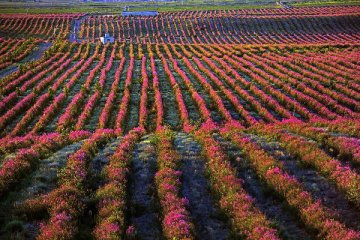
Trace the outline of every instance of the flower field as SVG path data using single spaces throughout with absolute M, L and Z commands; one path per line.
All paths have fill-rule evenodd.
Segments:
M 30 56 L 34 47 L 45 42 L 52 42 L 40 59 L 23 64 L 0 79 L 0 239 L 288 239 L 360 239 L 360 6 L 319 7 L 169 12 L 153 17 L 124 17 L 112 15 L 68 14 L 0 15 L 0 71 Z M 115 43 L 103 45 L 98 40 L 106 32 L 115 37 Z M 74 25 L 79 23 L 76 42 L 68 41 Z

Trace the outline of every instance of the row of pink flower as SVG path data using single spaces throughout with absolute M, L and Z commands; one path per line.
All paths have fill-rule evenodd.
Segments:
M 212 58 L 221 65 L 219 67 L 215 66 L 212 67 L 213 62 L 207 59 L 204 59 L 205 62 L 209 64 L 213 71 L 219 74 L 234 90 L 240 96 L 251 106 L 256 109 L 260 116 L 264 118 L 268 122 L 275 122 L 277 121 L 267 109 L 268 108 L 263 107 L 262 104 L 269 108 L 273 110 L 279 115 L 284 118 L 292 118 L 291 113 L 277 102 L 266 94 L 254 84 L 252 85 L 241 77 L 233 68 L 222 59 L 217 57 Z M 243 88 L 248 88 L 249 90 L 248 92 Z M 251 95 L 252 93 L 256 98 Z M 257 100 L 258 97 L 261 100 Z M 240 87 L 239 82 L 241 85 Z
M 354 239 L 358 239 L 360 236 L 360 232 L 357 232 L 346 227 L 341 223 L 333 219 L 333 217 L 322 204 L 320 201 L 315 201 L 309 192 L 305 191 L 300 183 L 294 178 L 286 173 L 282 168 L 281 164 L 257 145 L 247 138 L 242 136 L 235 128 L 228 128 L 226 129 L 222 129 L 222 134 L 230 139 L 234 143 L 243 150 L 245 157 L 249 159 L 252 166 L 265 182 L 280 195 L 285 199 L 290 206 L 296 209 L 302 220 L 309 228 L 314 229 L 318 231 L 318 237 L 322 239 Z
M 57 61 L 55 61 L 49 66 L 47 68 L 40 72 L 35 76 L 22 84 L 20 88 L 19 88 L 21 92 L 25 92 L 26 91 L 37 82 L 41 79 L 48 73 L 52 72 L 54 70 L 58 70 L 58 69 L 61 65 L 70 55 L 70 53 L 67 53 Z
M 242 88 L 248 88 L 254 95 L 262 100 L 263 104 L 272 109 L 281 116 L 285 118 L 292 118 L 291 114 L 288 109 L 287 109 L 282 106 L 275 100 L 265 93 L 255 85 L 250 83 L 245 80 L 228 64 L 222 59 L 213 56 L 213 59 L 217 61 L 225 70 L 227 74 L 223 70 L 219 68 L 208 59 L 204 56 L 203 59 L 209 65 L 213 71 L 221 76 L 228 84 L 232 86 L 235 91 L 246 101 L 253 107 L 254 107 L 261 116 L 268 121 L 276 121 L 266 108 L 262 107 L 260 102 L 253 97 L 246 91 Z M 239 68 L 229 55 L 224 58 Z M 236 82 L 235 84 L 234 78 L 238 82 L 244 87 L 240 87 Z M 234 79 L 229 78 L 229 74 L 233 75 Z M 248 122 L 253 123 L 252 119 L 247 119 Z M 218 47 L 218 49 L 223 49 L 224 45 L 223 47 Z
M 353 46 L 349 46 L 348 51 L 340 52 L 329 52 L 326 54 L 320 54 L 312 52 L 306 52 L 305 56 L 297 54 L 293 54 L 296 58 L 300 57 L 302 61 L 313 65 L 317 68 L 323 69 L 330 72 L 343 76 L 347 79 L 352 79 L 352 77 L 357 75 L 359 71 L 358 67 L 355 63 L 359 57 L 359 54 L 354 50 Z
M 36 90 L 41 91 L 46 86 L 42 83 L 46 84 L 52 81 L 59 74 L 62 69 L 57 69 L 55 72 L 40 82 L 36 88 L 35 86 L 35 93 L 34 91 L 27 95 L 3 116 L 1 121 L 6 122 L 4 123 L 9 122 L 12 118 L 16 116 L 17 112 L 17 110 L 21 109 L 21 110 L 25 109 L 28 105 L 32 103 L 34 97 L 34 93 L 36 96 Z M 8 96 L 10 98 L 5 98 L 4 104 L 7 100 L 6 104 L 10 104 L 10 102 L 15 100 L 18 96 L 18 92 L 14 92 Z M 62 64 L 61 67 L 65 67 L 65 66 L 69 65 L 71 60 L 69 58 L 69 60 Z M 60 59 L 58 63 L 60 63 L 64 60 L 65 60 L 67 55 Z M 27 89 L 20 88 L 21 93 L 22 92 L 23 92 Z M 42 75 L 40 74 L 33 78 L 34 79 L 39 79 L 36 77 Z M 39 98 L 43 99 L 43 96 Z M 28 103 L 26 102 L 29 101 Z
M 38 98 L 34 105 L 27 111 L 22 119 L 18 122 L 14 128 L 9 134 L 10 136 L 14 136 L 19 135 L 23 133 L 27 130 L 26 128 L 28 124 L 35 116 L 41 112 L 45 104 L 47 104 L 51 98 L 50 94 L 48 93 L 46 93 L 44 94 Z
M 23 148 L 27 148 L 34 144 L 37 140 L 39 136 L 40 135 L 28 134 L 27 135 L 18 137 L 13 137 L 7 136 L 5 137 L 0 139 L 0 153 L 2 154 L 15 152 L 18 149 Z
M 107 99 L 104 107 L 100 115 L 99 120 L 99 128 L 106 128 L 107 124 L 108 124 L 109 118 L 114 107 L 114 102 L 117 96 L 118 87 L 120 80 L 120 76 L 123 70 L 125 62 L 125 58 L 123 57 L 120 62 L 118 67 L 115 72 L 115 80 L 113 81 L 109 95 Z
M 286 95 L 282 93 L 271 85 L 261 76 L 257 73 L 257 69 L 251 66 L 244 67 L 239 60 L 241 58 L 237 58 L 234 56 L 228 57 L 227 56 L 223 58 L 233 67 L 247 74 L 256 84 L 260 85 L 263 91 L 274 98 L 274 100 L 278 101 L 286 108 L 290 110 L 296 110 L 296 112 L 306 119 L 316 118 L 317 116 L 309 111 L 309 110 L 296 101 Z
M 107 166 L 103 170 L 105 177 L 106 183 L 97 190 L 96 195 L 98 202 L 98 208 L 97 223 L 94 232 L 96 239 L 122 239 L 122 235 L 126 229 L 125 220 L 127 189 L 127 182 L 131 160 L 132 151 L 136 143 L 144 132 L 144 128 L 135 128 L 129 132 L 126 136 L 124 136 L 121 143 L 117 147 L 114 154 L 111 157 Z
M 235 84 L 235 81 L 226 74 L 223 70 L 218 68 L 211 60 L 204 56 L 203 59 L 211 68 L 216 73 L 220 75 L 227 83 L 231 85 L 238 94 L 246 101 L 255 108 L 262 117 L 268 121 L 276 121 L 276 119 L 270 114 L 268 110 L 262 107 L 260 103 L 237 84 Z M 252 88 L 255 95 L 263 100 L 264 104 L 268 105 L 271 108 L 276 112 L 282 116 L 286 118 L 290 118 L 291 114 L 288 110 L 284 108 L 271 98 L 260 90 L 254 85 L 250 85 L 249 82 L 245 81 L 242 77 L 223 60 L 214 56 L 213 58 L 218 62 L 219 62 L 222 67 L 224 67 L 227 73 L 231 73 L 237 81 L 238 81 L 246 88 Z M 221 46 L 223 47 L 218 46 L 217 49 L 224 51 L 228 51 L 224 49 L 225 45 Z M 204 51 L 204 48 L 200 47 L 200 45 L 193 45 L 201 49 L 201 51 Z M 247 119 L 247 122 L 254 123 L 254 121 L 250 119 Z M 216 81 L 220 84 L 222 82 Z
M 86 64 L 86 62 L 82 59 L 76 64 L 70 68 L 68 69 L 63 73 L 62 73 L 61 77 L 57 79 L 51 87 L 52 91 L 56 92 L 62 85 L 67 78 L 68 80 L 68 77 L 80 68 Z
M 12 185 L 22 178 L 25 174 L 29 172 L 40 159 L 45 158 L 49 154 L 54 151 L 66 145 L 71 141 L 68 136 L 64 136 L 56 133 L 51 133 L 40 136 L 36 138 L 36 142 L 31 147 L 22 149 L 18 151 L 15 157 L 9 158 L 4 161 L 0 168 L 0 195 L 4 194 Z M 81 137 L 87 137 L 87 134 L 80 133 Z M 24 140 L 19 140 L 22 142 Z
M 31 16 L 29 15 L 26 17 L 17 18 L 20 16 L 17 16 L 13 19 L 18 21 L 14 22 L 5 22 L 4 28 L 9 30 L 12 29 L 12 31 L 25 33 L 30 34 L 42 35 L 44 36 L 51 37 L 55 28 L 59 29 L 58 36 L 65 37 L 69 33 L 70 27 L 70 23 L 73 18 L 72 16 L 58 15 L 54 15 L 49 17 L 35 16 Z
M 313 167 L 321 174 L 335 183 L 336 186 L 345 193 L 346 197 L 356 205 L 360 207 L 360 175 L 349 167 L 342 164 L 337 160 L 327 155 L 324 151 L 320 149 L 317 143 L 308 141 L 302 137 L 283 132 L 275 126 L 267 126 L 257 127 L 255 126 L 252 130 L 258 133 L 274 138 L 279 141 L 282 146 L 290 153 L 308 165 Z
M 172 143 L 172 132 L 167 129 L 163 129 L 156 132 L 156 140 L 157 158 L 158 170 L 155 176 L 155 180 L 157 191 L 157 195 L 160 201 L 162 212 L 162 221 L 163 231 L 166 239 L 194 239 L 193 233 L 194 227 L 191 221 L 189 212 L 187 209 L 188 199 L 180 197 L 181 177 L 182 172 L 178 171 L 179 161 L 179 157 L 173 148 Z
M 241 179 L 236 177 L 236 173 L 230 164 L 229 160 L 224 153 L 218 142 L 212 137 L 212 131 L 217 128 L 212 124 L 204 123 L 199 130 L 194 133 L 194 137 L 202 146 L 203 150 L 203 154 L 207 162 L 206 163 L 207 172 L 209 173 L 211 186 L 213 190 L 219 198 L 219 206 L 231 220 L 234 231 L 243 235 L 248 239 L 279 239 L 277 231 L 271 227 L 271 223 L 261 211 L 255 206 L 254 201 L 246 192 L 243 188 Z M 236 127 L 240 127 L 239 125 L 235 125 Z
M 139 127 L 144 128 L 147 118 L 147 97 L 148 99 L 147 93 L 149 85 L 149 82 L 146 67 L 146 57 L 142 55 L 141 74 L 142 84 L 140 97 L 139 116 Z
M 11 52 L 12 53 L 25 42 L 25 39 L 20 39 L 17 41 L 12 41 L 8 44 L 3 47 L 5 48 L 0 49 L 0 54 L 1 58 L 0 63 L 1 64 L 5 62 L 6 63 L 9 56 L 11 56 Z M 1 67 L 0 69 L 2 69 Z
M 355 119 L 343 118 L 338 118 L 338 119 L 331 121 L 318 120 L 314 120 L 313 119 L 312 124 L 317 127 L 325 127 L 331 132 L 341 133 L 360 138 L 360 121 L 354 120 Z
M 312 79 L 315 78 L 314 73 L 307 70 L 292 63 L 291 60 L 277 55 L 273 57 L 264 56 L 265 58 L 261 58 L 261 61 L 266 61 L 272 66 L 273 66 L 281 72 L 291 74 L 292 78 L 287 79 L 292 80 L 292 84 L 297 84 L 298 88 L 302 90 L 307 90 L 313 97 L 317 96 L 314 90 L 318 91 L 320 94 L 317 95 L 323 97 L 316 99 L 325 104 L 325 100 L 332 104 L 331 107 L 336 108 L 341 108 L 343 109 L 337 110 L 346 114 L 348 111 L 351 115 L 351 111 L 344 109 L 336 102 L 338 102 L 355 110 L 359 110 L 356 101 L 350 98 L 341 92 L 344 87 L 342 85 L 341 88 L 330 89 L 322 85 L 323 81 L 316 80 Z M 280 58 L 282 66 L 278 62 Z M 311 91 L 308 86 L 310 86 L 313 90 Z M 331 84 L 330 82 L 325 84 Z M 291 79 L 296 78 L 293 80 Z
M 153 76 L 152 82 L 153 80 L 153 86 L 155 98 L 156 116 L 156 129 L 161 129 L 163 122 L 163 116 L 164 114 L 162 98 L 159 86 L 159 80 L 158 75 L 156 70 L 155 61 L 153 57 L 152 56 L 151 60 L 152 78 Z
M 87 178 L 87 168 L 89 160 L 92 158 L 100 146 L 104 144 L 111 139 L 114 135 L 113 131 L 108 129 L 101 129 L 103 130 L 98 130 L 88 139 L 84 143 L 81 148 L 69 156 L 66 165 L 61 171 L 59 175 L 59 181 L 60 185 L 49 193 L 38 197 L 34 199 L 29 199 L 24 202 L 23 207 L 29 211 L 36 211 L 39 209 L 47 210 L 50 216 L 50 218 L 45 225 L 41 223 L 40 232 L 36 239 L 73 239 L 78 229 L 77 225 L 79 216 L 81 215 L 85 207 L 84 198 L 86 191 L 84 183 Z
M 214 102 L 218 110 L 225 119 L 227 121 L 231 121 L 232 117 L 230 113 L 225 107 L 223 102 L 221 98 L 206 79 L 193 67 L 191 62 L 185 57 L 183 59 L 185 65 L 189 71 L 195 78 L 203 87 L 205 91 L 209 94 L 211 98 Z M 227 94 L 231 94 L 230 99 L 231 97 L 232 102 L 238 101 L 237 100 L 235 96 L 234 96 L 229 92 L 227 92 Z M 237 102 L 236 106 L 241 104 Z M 193 61 L 197 64 L 200 62 Z M 194 60 L 197 57 L 193 57 Z M 213 78 L 216 76 L 212 76 Z M 211 72 L 207 72 L 210 73 L 211 75 Z
M 81 43 L 76 46 L 77 48 L 77 50 L 72 57 L 73 60 L 75 61 L 79 60 L 79 59 L 81 56 L 83 49 L 84 45 L 85 47 L 86 45 L 84 41 L 83 43 Z M 85 50 L 86 52 L 86 49 Z
M 305 78 L 306 82 L 312 83 L 313 86 L 316 83 L 320 83 L 326 86 L 331 84 L 334 90 L 338 92 L 337 99 L 341 100 L 341 96 L 347 104 L 353 102 L 352 98 L 356 92 L 360 91 L 358 85 L 353 81 L 355 80 L 339 79 L 339 77 L 347 73 L 339 73 L 335 67 L 330 67 L 324 64 L 323 63 L 325 69 L 323 70 L 316 64 L 316 61 L 312 61 L 310 64 L 303 60 L 305 54 L 301 55 L 297 55 L 296 54 L 297 58 L 291 55 L 286 57 L 272 54 L 265 55 L 270 59 L 281 63 L 289 68 L 301 73 Z M 350 78 L 356 79 L 356 73 L 349 77 Z M 353 68 L 349 69 L 345 69 L 350 73 Z M 330 71 L 336 72 L 332 74 L 327 73 Z M 341 68 L 341 64 L 337 64 L 336 66 Z M 356 96 L 355 100 L 360 100 L 360 98 Z M 332 79 L 336 79 L 336 81 L 332 83 Z
M 101 70 L 100 76 L 98 81 L 99 85 L 100 86 L 95 89 L 95 91 L 86 104 L 79 117 L 75 126 L 75 130 L 79 130 L 83 128 L 86 122 L 90 116 L 96 105 L 103 93 L 103 89 L 105 84 L 107 71 L 108 72 L 109 72 L 112 66 L 114 58 L 115 58 L 115 52 L 116 48 L 114 47 L 111 53 L 109 60 L 104 69 Z M 103 52 L 101 61 L 103 61 L 105 57 L 105 52 Z
M 130 99 L 130 93 L 131 89 L 132 77 L 134 66 L 135 59 L 134 58 L 130 58 L 130 63 L 127 72 L 125 81 L 125 85 L 123 94 L 118 112 L 116 119 L 115 126 L 117 130 L 117 133 L 120 134 L 122 133 L 122 125 L 127 113 L 127 111 Z
M 248 67 L 260 76 L 264 78 L 262 82 L 263 86 L 273 84 L 284 91 L 287 94 L 292 97 L 298 102 L 310 109 L 317 112 L 320 115 L 325 118 L 331 119 L 335 119 L 338 115 L 328 110 L 325 106 L 315 99 L 311 97 L 306 95 L 301 92 L 294 89 L 290 86 L 282 81 L 276 78 L 278 77 L 273 76 L 268 73 L 268 69 L 265 71 L 259 68 L 255 67 L 254 63 L 263 65 L 263 63 L 254 59 L 244 55 L 244 58 L 233 57 L 238 61 Z M 267 67 L 270 69 L 272 67 Z
M 20 134 L 26 131 L 26 128 L 29 122 L 34 119 L 35 116 L 42 111 L 44 106 L 51 100 L 52 96 L 47 92 L 42 95 L 38 98 L 33 106 L 26 112 L 24 117 L 19 121 L 15 127 L 11 132 L 10 135 L 13 136 Z M 55 91 L 61 86 L 61 82 L 65 81 L 65 79 L 79 67 L 82 62 L 81 60 L 79 63 L 74 66 L 74 67 L 67 70 L 56 82 L 52 87 L 53 91 Z M 41 87 L 42 81 L 35 89 L 39 88 L 43 88 L 43 84 Z M 56 70 L 56 71 L 60 72 L 60 69 Z M 52 74 L 53 78 L 56 76 Z
M 98 72 L 105 62 L 105 55 L 108 45 L 107 45 L 103 48 L 100 61 L 97 64 L 90 72 L 85 82 L 82 86 L 82 87 L 81 91 L 74 96 L 72 100 L 66 108 L 65 111 L 60 117 L 56 125 L 56 131 L 61 132 L 67 131 L 68 129 L 72 127 L 71 124 L 72 124 L 74 120 L 74 116 L 75 116 L 79 113 L 87 95 L 92 83 L 95 78 L 96 73 Z M 101 97 L 99 92 L 97 97 Z M 106 79 L 105 78 L 104 75 L 102 81 Z M 87 112 L 86 112 L 85 114 L 91 114 Z M 102 87 L 99 82 L 100 88 Z M 94 97 L 92 100 L 94 101 Z
M 31 131 L 32 133 L 36 133 L 42 130 L 45 126 L 55 114 L 57 110 L 61 107 L 65 100 L 66 100 L 67 96 L 64 92 L 63 92 L 58 95 L 58 96 L 54 98 L 53 102 L 46 108 L 35 125 Z M 97 52 L 95 51 L 93 56 L 88 59 L 76 72 L 70 79 L 66 84 L 65 87 L 66 89 L 70 90 L 75 83 L 79 80 L 81 75 L 85 72 L 86 69 L 88 69 L 94 60 L 95 55 L 96 56 Z M 55 83 L 52 88 L 52 90 L 54 90 L 58 89 L 61 85 L 59 85 Z M 64 73 L 67 74 L 68 72 Z
M 56 55 L 46 61 L 45 60 L 41 61 L 39 61 L 38 66 L 28 71 L 24 74 L 20 76 L 18 76 L 18 74 L 14 75 L 15 79 L 11 78 L 9 78 L 5 80 L 3 78 L 2 85 L 2 93 L 5 93 L 15 89 L 15 87 L 19 86 L 21 84 L 35 73 L 43 69 L 52 63 L 56 63 L 56 61 L 59 57 L 61 55 Z M 15 101 L 18 96 L 19 95 L 15 92 L 10 93 L 10 94 L 0 101 L 0 112 L 3 112 L 6 107 L 12 102 Z M 21 73 L 18 70 L 19 74 Z
M 320 78 L 322 81 L 326 81 L 326 79 L 336 79 L 336 83 L 343 86 L 354 90 L 360 92 L 360 85 L 355 80 L 357 75 L 356 71 L 342 68 L 342 64 L 336 64 L 336 66 L 326 65 L 328 64 L 321 63 L 321 61 L 328 60 L 328 54 L 317 54 L 317 60 L 315 61 L 310 60 L 304 55 L 297 54 L 293 54 L 295 55 L 283 57 L 288 60 L 291 59 L 293 63 L 294 61 L 302 67 L 309 71 L 316 73 L 316 77 Z M 338 69 L 338 65 L 340 65 Z M 359 57 L 358 55 L 355 56 Z
M 204 56 L 203 59 L 206 63 L 210 66 L 211 70 L 205 67 L 197 57 L 193 57 L 193 61 L 196 63 L 197 67 L 207 75 L 211 81 L 215 83 L 224 94 L 227 97 L 244 119 L 246 124 L 249 125 L 255 124 L 257 122 L 242 105 L 237 98 L 234 93 L 227 88 L 226 88 L 224 84 L 212 71 L 217 72 L 219 72 L 219 69 L 211 60 Z M 269 112 L 267 116 L 266 114 L 267 119 L 273 122 L 276 122 L 276 118 L 275 120 Z M 226 76 L 228 75 L 224 73 L 226 72 L 222 72 L 222 76 Z M 232 82 L 235 87 L 237 86 L 233 80 Z M 229 78 L 226 79 L 229 80 Z
M 0 55 L 6 54 L 7 50 L 15 44 L 19 45 L 21 43 L 26 40 L 23 39 L 19 40 L 10 38 L 6 39 L 2 39 L 0 46 Z
M 241 31 L 237 24 L 233 24 L 233 30 L 221 30 L 211 31 L 212 25 L 207 17 L 206 20 L 208 21 L 201 23 L 195 23 L 201 25 L 206 23 L 207 27 L 201 31 L 201 34 L 196 34 L 195 30 L 191 21 L 188 22 L 185 30 L 181 29 L 180 40 L 177 29 L 178 25 L 175 21 L 171 27 L 167 21 L 165 29 L 160 30 L 156 33 L 148 34 L 150 33 L 144 34 L 136 29 L 135 21 L 132 21 L 132 28 L 131 28 L 128 20 L 121 20 L 122 27 L 121 28 L 119 22 L 116 22 L 117 30 L 112 22 L 109 23 L 115 28 L 109 32 L 113 35 L 118 36 L 119 40 L 123 40 L 129 38 L 134 38 L 136 43 L 140 43 L 146 41 L 156 42 L 165 40 L 170 43 L 172 42 L 177 43 L 194 43 L 219 44 L 232 44 L 255 43 L 259 44 L 282 43 L 319 43 L 333 41 L 339 43 L 356 43 L 356 38 L 350 34 L 330 34 L 326 36 L 319 33 L 307 34 L 297 33 L 298 37 L 289 36 L 294 32 L 280 33 L 276 33 L 279 37 L 275 38 L 270 34 L 256 27 L 256 32 L 252 32 L 247 29 L 243 32 L 243 25 Z M 86 37 L 94 42 L 96 37 L 102 35 L 102 25 L 95 22 L 95 20 L 90 18 L 89 21 L 85 21 L 86 29 Z M 145 23 L 138 18 L 139 28 L 141 30 L 141 24 L 146 24 L 146 18 L 144 18 Z M 82 26 L 80 33 L 81 35 L 85 31 L 85 27 Z M 159 22 L 155 21 L 155 26 L 157 26 Z M 89 27 L 90 21 L 93 26 Z M 147 24 L 144 29 L 148 30 Z M 90 32 L 92 30 L 92 35 L 90 38 Z M 223 25 L 222 20 L 219 25 Z M 153 23 L 152 18 L 150 23 Z M 125 35 L 125 28 L 127 32 Z
M 189 117 L 185 102 L 184 101 L 180 88 L 172 72 L 169 67 L 169 66 L 165 57 L 161 54 L 159 57 L 161 58 L 164 69 L 165 75 L 169 78 L 173 93 L 175 94 L 176 100 L 180 114 L 181 121 L 183 126 L 183 130 L 186 132 L 190 132 L 192 129 L 189 119 Z
M 211 114 L 209 110 L 206 106 L 205 100 L 203 99 L 199 93 L 195 90 L 191 81 L 183 70 L 178 66 L 178 62 L 174 59 L 169 59 L 172 61 L 173 67 L 175 71 L 181 78 L 184 82 L 186 86 L 188 91 L 190 92 L 192 98 L 196 104 L 198 106 L 201 117 L 204 122 L 212 122 L 211 115 Z
M 278 87 L 280 87 L 289 93 L 293 92 L 298 95 L 300 94 L 297 90 L 293 90 L 294 86 L 304 94 L 301 95 L 303 100 L 307 97 L 311 97 L 310 101 L 311 100 L 315 100 L 327 107 L 329 109 L 334 110 L 337 114 L 333 113 L 329 110 L 324 110 L 324 114 L 326 114 L 333 118 L 338 117 L 335 115 L 339 114 L 343 116 L 346 115 L 354 116 L 355 114 L 350 110 L 340 105 L 339 103 L 328 96 L 310 88 L 303 83 L 303 79 L 301 76 L 301 81 L 293 78 L 294 74 L 285 68 L 282 68 L 282 73 L 278 69 L 276 64 L 274 69 L 266 63 L 268 62 L 272 63 L 274 61 L 266 61 L 266 59 L 259 57 L 255 55 L 251 55 L 251 57 L 245 56 L 245 59 L 250 60 L 256 64 L 261 66 L 274 76 L 277 78 L 272 79 Z M 278 79 L 284 80 L 282 81 Z
M 328 133 L 325 129 L 319 128 L 315 128 L 312 123 L 305 123 L 297 121 L 285 121 L 282 126 L 291 131 L 295 132 L 295 133 L 306 137 L 311 138 L 335 152 L 336 155 L 338 155 L 338 158 L 351 161 L 359 165 L 360 163 L 360 142 L 358 139 L 349 137 L 331 135 L 331 133 Z
M 310 43 L 314 42 L 317 43 L 330 41 L 347 43 L 352 42 L 356 42 L 356 38 L 350 34 L 333 34 L 325 35 L 313 31 L 318 26 L 312 27 L 312 23 L 307 20 L 306 34 L 298 31 L 304 31 L 303 27 L 295 30 L 298 36 L 293 36 L 294 30 L 290 31 L 284 27 L 283 21 L 269 21 L 266 19 L 274 16 L 264 16 L 259 19 L 259 16 L 247 16 L 237 17 L 237 21 L 230 25 L 221 17 L 216 17 L 217 21 L 214 23 L 211 16 L 199 19 L 196 18 L 191 21 L 187 18 L 182 18 L 185 23 L 185 28 L 177 20 L 179 16 L 172 18 L 166 18 L 162 17 L 154 18 L 122 18 L 114 20 L 111 16 L 103 18 L 99 16 L 87 18 L 84 22 L 84 26 L 80 34 L 86 33 L 87 38 L 93 41 L 104 33 L 103 26 L 113 35 L 121 39 L 134 38 L 138 44 L 144 39 L 151 39 L 155 42 L 159 37 L 163 42 L 165 38 L 171 43 L 170 37 L 175 42 L 179 42 L 178 36 L 182 36 L 180 42 L 185 40 L 188 44 L 190 38 L 193 43 L 200 42 L 210 44 L 228 43 L 232 44 L 247 43 L 256 43 L 260 44 L 273 43 Z M 257 24 L 249 24 L 248 20 L 256 17 L 256 21 L 268 21 L 263 23 L 272 25 L 266 28 L 272 32 L 265 31 Z M 279 37 L 273 37 L 274 29 L 283 28 L 284 33 L 280 34 L 276 32 Z M 344 28 L 335 22 L 334 24 L 336 28 Z M 320 19 L 324 24 L 328 24 L 328 20 Z M 151 24 L 149 29 L 147 22 Z M 112 27 L 109 29 L 108 24 Z M 89 35 L 91 30 L 92 36 Z M 246 27 L 251 25 L 251 28 Z
M 33 51 L 33 49 L 38 42 L 40 42 L 40 40 L 31 41 L 31 40 L 24 41 L 20 40 L 14 46 L 10 48 L 6 54 L 2 54 L 0 60 L 0 69 L 4 69 L 9 66 L 14 62 L 18 62 L 23 59 Z
M 1 117 L 0 118 L 0 132 L 2 132 L 10 121 L 18 115 L 18 113 L 30 106 L 32 104 L 36 97 L 36 94 L 33 92 L 24 98 L 19 102 L 12 108 L 8 111 Z

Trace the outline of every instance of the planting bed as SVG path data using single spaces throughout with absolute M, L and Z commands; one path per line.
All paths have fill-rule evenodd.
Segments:
M 0 179 L 0 239 L 335 239 L 360 239 L 360 34 L 358 6 L 339 6 L 278 9 L 258 9 L 161 13 L 156 17 L 129 17 L 75 14 L 0 15 Z M 115 43 L 103 45 L 98 40 L 106 31 L 115 37 Z M 68 40 L 75 21 L 79 23 L 76 43 Z

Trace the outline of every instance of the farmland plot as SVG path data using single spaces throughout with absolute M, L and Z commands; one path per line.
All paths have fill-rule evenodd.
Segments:
M 25 15 L 0 15 L 0 69 L 26 58 L 34 45 L 51 41 L 51 45 L 41 57 L 0 79 L 0 238 L 13 239 L 360 239 L 360 87 L 359 6 L 276 9 L 262 9 L 161 13 L 156 17 L 128 17 L 74 14 L 62 15 L 37 15 L 33 19 Z M 82 21 L 76 36 L 80 42 L 68 42 L 74 20 Z M 116 38 L 115 43 L 102 45 L 98 40 L 107 31 Z

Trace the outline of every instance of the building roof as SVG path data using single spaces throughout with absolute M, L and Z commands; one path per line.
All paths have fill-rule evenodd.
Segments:
M 154 16 L 158 15 L 158 12 L 156 11 L 123 11 L 122 14 L 122 16 Z

